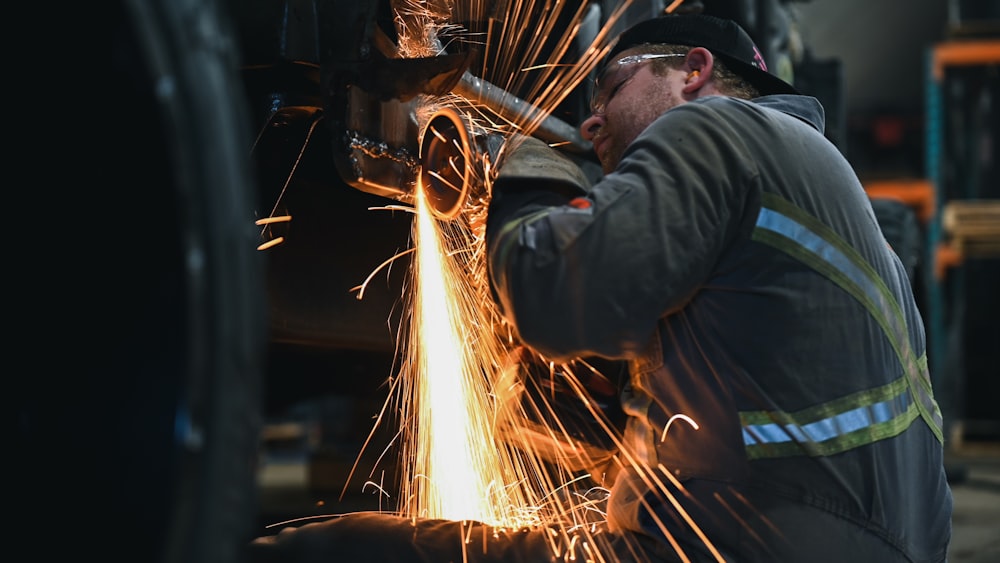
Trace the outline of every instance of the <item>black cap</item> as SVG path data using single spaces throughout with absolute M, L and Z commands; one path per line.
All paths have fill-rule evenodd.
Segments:
M 735 21 L 702 14 L 691 14 L 677 15 L 671 14 L 643 21 L 623 31 L 608 56 L 609 61 L 617 54 L 629 48 L 644 44 L 672 44 L 706 48 L 723 61 L 728 68 L 754 86 L 762 95 L 777 94 L 799 94 L 794 87 L 769 72 L 761 53 L 747 33 Z

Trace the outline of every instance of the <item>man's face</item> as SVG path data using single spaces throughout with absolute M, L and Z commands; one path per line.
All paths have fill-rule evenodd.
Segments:
M 591 141 L 604 173 L 609 173 L 617 166 L 627 146 L 654 120 L 667 110 L 683 102 L 679 89 L 683 84 L 683 72 L 671 69 L 664 77 L 654 74 L 650 65 L 654 60 L 670 57 L 683 57 L 683 55 L 642 54 L 634 50 L 626 50 L 604 69 L 597 81 L 591 107 L 592 115 L 580 125 L 583 138 Z

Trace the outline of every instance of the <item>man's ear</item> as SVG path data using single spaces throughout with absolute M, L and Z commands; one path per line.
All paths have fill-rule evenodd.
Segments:
M 714 58 L 710 51 L 701 47 L 696 47 L 690 50 L 685 61 L 685 68 L 687 72 L 682 92 L 686 94 L 692 94 L 702 88 L 706 82 L 710 79 L 714 62 Z

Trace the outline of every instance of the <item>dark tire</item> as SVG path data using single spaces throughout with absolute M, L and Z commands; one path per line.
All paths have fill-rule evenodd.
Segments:
M 27 286 L 14 294 L 35 307 L 18 329 L 38 351 L 21 350 L 24 374 L 15 393 L 17 462 L 14 482 L 23 510 L 13 510 L 29 533 L 14 540 L 28 559 L 58 560 L 82 556 L 114 561 L 237 563 L 253 531 L 258 513 L 256 475 L 262 413 L 260 394 L 267 338 L 263 266 L 253 214 L 256 190 L 249 162 L 250 139 L 235 48 L 224 16 L 212 0 L 121 0 L 99 14 L 49 13 L 47 19 L 72 22 L 59 38 L 56 61 L 33 88 L 62 95 L 59 103 L 31 106 L 61 118 L 47 138 L 48 166 L 31 169 L 38 174 L 33 231 L 44 235 L 30 253 L 34 262 L 19 265 Z
M 126 5 L 153 92 L 174 182 L 170 190 L 176 202 L 176 237 L 180 290 L 178 326 L 176 403 L 169 408 L 174 423 L 171 439 L 163 445 L 166 464 L 174 469 L 165 482 L 171 485 L 164 506 L 162 535 L 149 544 L 165 563 L 237 562 L 256 522 L 256 469 L 261 421 L 260 390 L 265 336 L 263 279 L 253 214 L 256 198 L 249 160 L 250 138 L 233 32 L 219 2 L 204 0 L 179 2 L 130 0 Z

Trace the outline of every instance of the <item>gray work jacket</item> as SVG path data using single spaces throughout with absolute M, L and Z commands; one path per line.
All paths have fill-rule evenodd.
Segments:
M 630 380 L 621 397 L 627 421 L 623 457 L 631 460 L 612 488 L 608 517 L 611 527 L 681 541 L 691 526 L 678 517 L 677 501 L 722 547 L 742 561 L 809 556 L 819 562 L 827 519 L 843 524 L 888 550 L 885 560 L 944 561 L 950 534 L 951 496 L 943 469 L 941 423 L 927 371 L 924 330 L 905 271 L 883 237 L 864 190 L 848 162 L 823 135 L 823 107 L 812 97 L 779 95 L 747 101 L 717 95 L 667 110 L 630 145 L 617 169 L 592 186 L 579 185 L 566 196 L 566 176 L 500 174 L 495 183 L 486 236 L 491 284 L 498 303 L 525 343 L 554 361 L 591 355 L 630 360 Z M 870 546 L 854 548 L 863 562 L 877 557 Z M 831 531 L 830 550 L 847 541 Z

